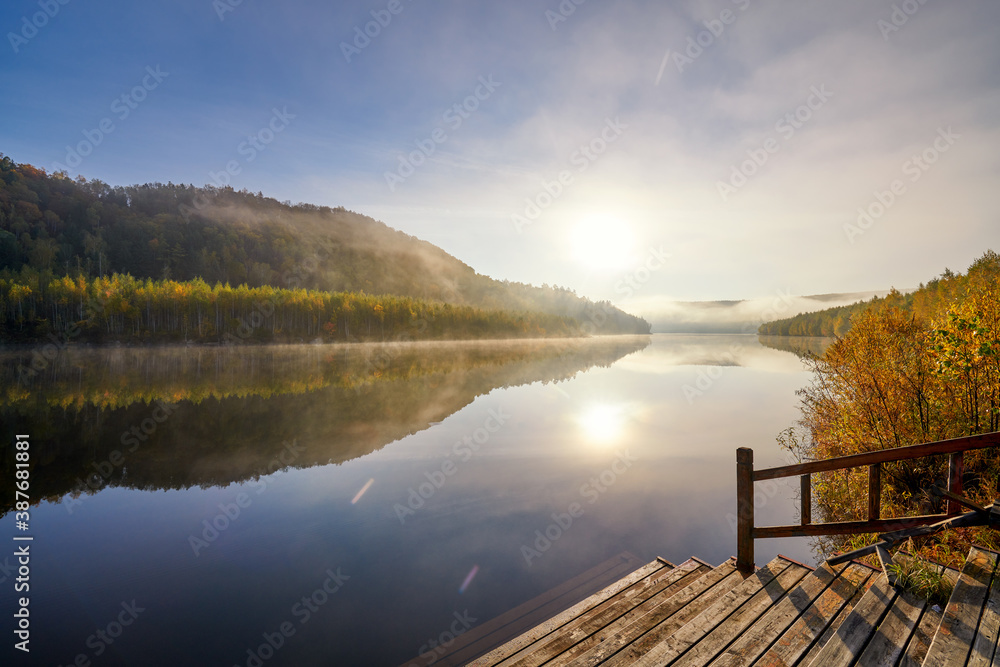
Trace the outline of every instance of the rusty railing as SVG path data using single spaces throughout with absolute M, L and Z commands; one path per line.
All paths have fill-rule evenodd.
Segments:
M 754 539 L 802 536 L 815 536 L 866 533 L 878 533 L 934 523 L 960 513 L 962 507 L 952 500 L 948 501 L 946 514 L 924 515 L 907 517 L 885 518 L 881 517 L 881 467 L 882 463 L 946 454 L 950 455 L 947 490 L 958 495 L 962 494 L 963 452 L 1000 446 L 1000 432 L 915 445 L 759 470 L 753 469 L 753 449 L 740 447 L 737 451 L 737 565 L 745 574 L 754 570 Z M 868 466 L 868 520 L 820 523 L 813 523 L 811 509 L 811 475 L 817 473 Z M 754 524 L 754 482 L 800 475 L 801 501 L 800 524 L 761 527 Z

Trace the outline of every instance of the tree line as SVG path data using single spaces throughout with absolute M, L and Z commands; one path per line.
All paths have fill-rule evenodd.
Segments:
M 563 287 L 502 281 L 482 275 L 438 247 L 346 209 L 276 201 L 261 194 L 224 188 L 159 183 L 113 187 L 98 180 L 72 179 L 61 173 L 51 174 L 0 154 L 0 274 L 9 280 L 49 282 L 62 277 L 106 278 L 115 275 L 164 281 L 220 283 L 258 288 L 303 289 L 335 293 L 390 294 L 488 310 L 537 311 L 591 323 L 595 333 L 649 333 L 650 324 L 605 302 L 595 303 Z
M 581 336 L 581 324 L 572 318 L 544 313 L 490 310 L 398 296 L 262 287 L 211 285 L 200 279 L 188 281 L 141 279 L 119 274 L 92 278 L 63 276 L 46 282 L 31 272 L 10 278 L 0 277 L 0 334 L 7 341 L 36 341 L 53 337 L 61 341 L 113 342 L 241 342 L 366 341 Z
M 975 262 L 964 275 L 949 272 L 909 296 L 894 292 L 854 313 L 849 330 L 820 356 L 807 359 L 813 376 L 810 385 L 799 392 L 801 416 L 798 426 L 783 433 L 779 441 L 802 459 L 821 459 L 984 433 L 1000 431 L 1000 256 L 990 250 Z M 940 458 L 885 464 L 882 501 L 886 517 L 938 511 L 940 502 L 926 492 L 935 481 L 945 483 L 946 462 Z M 867 471 L 848 473 L 840 471 L 815 475 L 813 496 L 826 520 L 862 520 L 867 516 Z M 966 453 L 965 492 L 983 505 L 993 501 L 1000 478 L 1000 455 L 993 449 Z M 970 540 L 996 547 L 996 538 L 991 531 L 964 529 L 929 542 L 925 548 L 938 558 L 963 560 Z M 830 541 L 835 548 L 854 548 L 873 539 L 873 535 Z
M 791 317 L 762 324 L 757 331 L 762 335 L 791 336 L 816 336 L 833 337 L 845 335 L 851 327 L 853 319 L 870 308 L 877 308 L 888 301 L 905 310 L 922 318 L 930 317 L 945 304 L 958 299 L 966 288 L 968 276 L 946 269 L 941 276 L 930 281 L 926 285 L 922 283 L 916 291 L 904 294 L 894 290 L 886 297 L 875 297 L 870 300 L 809 313 L 804 313 Z

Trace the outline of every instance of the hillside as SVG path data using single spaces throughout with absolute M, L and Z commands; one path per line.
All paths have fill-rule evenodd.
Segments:
M 92 278 L 123 274 L 139 279 L 186 281 L 199 279 L 209 283 L 370 294 L 388 294 L 490 310 L 531 311 L 576 319 L 586 331 L 596 333 L 649 333 L 649 324 L 605 302 L 595 303 L 560 287 L 538 287 L 486 277 L 439 248 L 365 216 L 344 209 L 278 202 L 261 194 L 222 188 L 157 183 L 114 188 L 98 180 L 70 179 L 61 173 L 50 174 L 0 154 L 0 277 L 43 286 L 61 276 Z
M 767 322 L 761 325 L 758 330 L 759 335 L 782 336 L 818 336 L 837 337 L 845 335 L 860 314 L 874 307 L 889 303 L 920 319 L 929 319 L 965 293 L 971 280 L 976 276 L 986 275 L 995 280 L 997 276 L 997 254 L 990 250 L 972 264 L 966 274 L 955 273 L 947 268 L 939 277 L 919 286 L 917 290 L 905 294 L 893 289 L 886 297 L 876 297 L 815 312 L 801 313 L 793 317 Z

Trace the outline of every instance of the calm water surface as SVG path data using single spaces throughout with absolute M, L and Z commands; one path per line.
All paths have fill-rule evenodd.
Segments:
M 31 524 L 31 652 L 29 665 L 70 665 L 81 655 L 93 665 L 257 665 L 251 656 L 269 635 L 279 646 L 263 665 L 398 665 L 415 656 L 451 627 L 474 627 L 625 551 L 645 563 L 660 555 L 678 564 L 692 555 L 717 564 L 735 553 L 735 449 L 753 446 L 758 468 L 786 462 L 773 438 L 796 419 L 795 392 L 809 381 L 796 354 L 763 347 L 754 336 L 656 336 L 582 341 L 205 349 L 124 349 L 64 351 L 44 362 L 29 351 L 0 355 L 0 398 L 5 444 L 20 432 L 31 434 L 33 464 Z M 794 521 L 793 489 L 779 485 L 758 510 L 759 524 Z M 9 446 L 3 467 L 1 535 L 13 545 L 13 450 Z M 758 541 L 759 565 L 780 553 L 812 563 L 813 556 L 805 540 Z M 3 618 L 12 619 L 13 546 L 0 551 Z M 13 657 L 10 620 L 4 621 L 4 656 Z

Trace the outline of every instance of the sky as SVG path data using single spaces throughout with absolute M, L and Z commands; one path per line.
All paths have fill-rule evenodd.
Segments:
M 750 299 L 915 287 L 948 269 L 963 270 L 988 248 L 1000 251 L 997 205 L 1000 189 L 1000 4 L 990 0 L 687 1 L 593 0 L 422 1 L 114 0 L 7 0 L 0 8 L 0 151 L 16 161 L 118 185 L 152 182 L 227 185 L 294 202 L 346 207 L 438 245 L 484 274 L 500 279 L 563 286 L 652 317 L 669 301 Z

